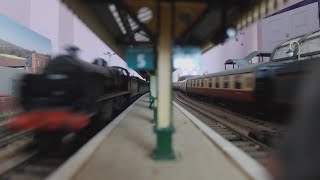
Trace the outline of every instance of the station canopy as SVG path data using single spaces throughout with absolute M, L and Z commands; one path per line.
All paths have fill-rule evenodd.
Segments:
M 236 65 L 240 67 L 247 66 L 251 64 L 250 62 L 244 59 L 228 59 L 225 63 L 225 65 Z
M 231 35 L 227 33 L 234 34 L 233 30 L 239 30 L 248 26 L 263 17 L 274 12 L 274 10 L 283 5 L 286 0 L 180 0 L 170 1 L 166 0 L 165 2 L 170 2 L 174 5 L 172 9 L 173 15 L 173 42 L 178 45 L 193 45 L 200 46 L 203 52 L 226 40 Z M 160 0 L 62 0 L 94 33 L 117 54 L 123 58 L 126 47 L 151 47 L 156 49 L 158 37 L 159 23 L 159 7 L 162 1 Z
M 244 59 L 248 61 L 252 60 L 254 57 L 269 57 L 271 56 L 271 52 L 263 51 L 254 51 L 250 53 L 250 54 L 243 58 Z
M 269 57 L 271 56 L 271 52 L 259 51 L 254 51 L 245 57 L 241 59 L 228 59 L 225 63 L 225 65 L 230 64 L 232 64 L 240 66 L 246 66 L 251 64 L 251 60 L 255 57 Z

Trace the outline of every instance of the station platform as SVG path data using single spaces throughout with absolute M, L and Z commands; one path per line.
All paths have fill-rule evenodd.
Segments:
M 173 114 L 176 131 L 173 137 L 173 146 L 177 160 L 168 161 L 154 160 L 150 157 L 156 145 L 156 136 L 153 130 L 153 111 L 148 108 L 148 94 L 145 94 L 123 112 L 111 123 L 100 132 L 52 174 L 47 179 L 54 180 L 70 179 L 75 180 L 85 180 L 89 179 L 100 180 L 112 179 L 129 180 L 172 179 L 178 180 L 197 179 L 205 180 L 220 179 L 270 179 L 270 177 L 263 167 L 254 160 L 239 149 L 231 144 L 198 120 L 180 106 L 174 103 Z

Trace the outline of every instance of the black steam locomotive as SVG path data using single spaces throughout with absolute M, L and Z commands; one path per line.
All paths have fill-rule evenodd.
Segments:
M 121 67 L 107 67 L 105 61 L 101 59 L 96 60 L 93 64 L 88 63 L 77 58 L 75 54 L 61 55 L 50 61 L 42 74 L 26 74 L 22 80 L 20 90 L 20 103 L 25 111 L 12 119 L 8 123 L 9 127 L 16 130 L 23 130 L 30 129 L 36 132 L 36 137 L 39 140 L 58 139 L 62 138 L 65 134 L 72 132 L 80 132 L 84 129 L 91 128 L 89 129 L 99 130 L 111 121 L 114 115 L 118 113 L 138 97 L 149 90 L 149 83 L 136 77 L 132 77 L 127 70 Z

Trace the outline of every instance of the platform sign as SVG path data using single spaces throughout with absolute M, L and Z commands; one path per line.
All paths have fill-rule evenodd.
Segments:
M 188 46 L 186 47 L 176 46 L 173 51 L 173 65 L 175 69 L 179 69 L 183 71 L 185 75 L 186 74 L 190 74 L 192 72 L 201 70 L 200 69 L 201 55 L 201 51 L 200 47 L 196 46 Z
M 129 67 L 135 70 L 153 70 L 154 68 L 154 53 L 152 48 L 129 48 L 127 49 L 126 50 L 126 60 Z

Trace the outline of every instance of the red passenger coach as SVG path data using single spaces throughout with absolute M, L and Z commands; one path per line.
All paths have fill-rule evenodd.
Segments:
M 238 101 L 249 103 L 254 103 L 255 101 L 254 91 L 255 87 L 255 80 L 254 71 L 257 65 L 250 65 L 250 67 L 237 69 L 224 72 L 216 73 L 200 76 L 194 77 L 187 80 L 186 85 L 186 90 L 180 89 L 181 90 L 191 94 L 195 94 L 202 95 L 210 97 L 221 98 Z
M 232 100 L 241 101 L 251 103 L 255 102 L 254 101 L 253 91 L 249 91 L 233 90 L 218 89 L 202 88 L 188 88 L 188 92 L 195 94 L 199 94 L 211 97 L 221 97 Z

